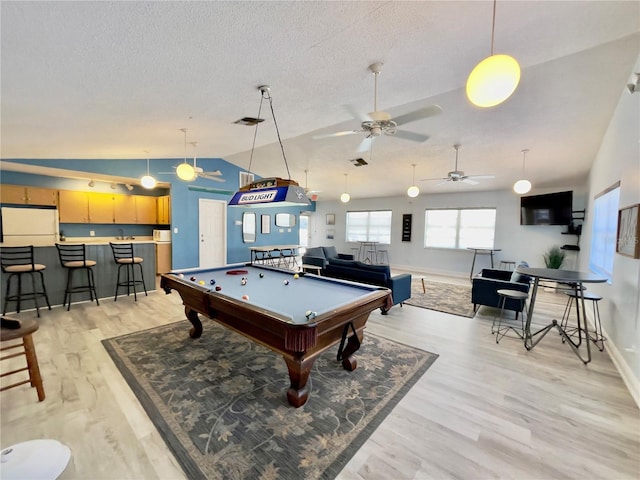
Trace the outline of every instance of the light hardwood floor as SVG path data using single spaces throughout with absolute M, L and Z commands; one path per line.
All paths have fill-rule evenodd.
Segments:
M 640 479 L 640 413 L 607 354 L 594 351 L 594 360 L 587 366 L 582 364 L 556 334 L 550 334 L 534 350 L 527 352 L 520 341 L 505 337 L 498 345 L 489 330 L 496 310 L 483 307 L 473 320 L 409 306 L 395 307 L 385 317 L 376 312 L 371 315 L 367 331 L 439 354 L 439 358 L 372 435 L 340 474 L 339 479 L 477 479 L 500 478 L 529 479 Z M 100 343 L 102 339 L 157 326 L 184 318 L 179 296 L 158 291 L 133 303 L 133 298 L 105 299 L 100 302 L 73 305 L 70 312 L 58 307 L 41 313 L 40 328 L 34 337 L 47 398 L 39 403 L 34 390 L 25 385 L 1 393 L 1 447 L 36 438 L 54 438 L 71 447 L 72 460 L 60 479 L 181 479 L 185 476 Z M 562 315 L 565 296 L 547 293 L 539 296 L 536 310 L 539 321 Z M 35 318 L 35 312 L 22 312 L 18 318 Z M 440 279 L 468 285 L 468 279 Z

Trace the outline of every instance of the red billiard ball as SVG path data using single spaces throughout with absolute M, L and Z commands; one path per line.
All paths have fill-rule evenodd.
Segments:
M 216 292 L 217 291 L 221 291 L 222 289 L 222 287 L 218 285 L 218 286 L 215 287 Z
M 249 296 L 247 295 L 243 295 L 242 298 L 244 300 L 249 300 Z

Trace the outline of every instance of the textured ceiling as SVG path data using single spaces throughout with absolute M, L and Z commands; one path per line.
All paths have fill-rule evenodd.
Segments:
M 1 2 L 2 158 L 144 158 L 148 149 L 153 159 L 184 156 L 182 128 L 187 128 L 189 141 L 198 141 L 198 157 L 220 157 L 247 169 L 255 129 L 232 123 L 243 116 L 257 116 L 260 100 L 258 85 L 269 84 L 292 178 L 304 185 L 307 168 L 309 188 L 321 190 L 320 198 L 335 198 L 343 191 L 345 172 L 352 198 L 403 194 L 412 180 L 412 164 L 416 163 L 416 178 L 444 177 L 454 166 L 456 143 L 460 143 L 459 168 L 469 175 L 492 174 L 497 177 L 474 186 L 417 181 L 423 192 L 469 191 L 508 188 L 522 173 L 522 149 L 527 148 L 526 176 L 538 187 L 564 186 L 586 177 L 614 109 L 640 55 L 640 1 L 519 2 L 497 1 L 495 51 L 515 56 L 522 68 L 521 84 L 506 103 L 490 109 L 476 109 L 465 99 L 464 84 L 471 69 L 490 52 L 492 1 L 211 2 Z M 384 135 L 376 140 L 371 155 L 355 152 L 364 134 L 313 140 L 314 135 L 360 128 L 344 107 L 345 103 L 364 113 L 373 111 L 374 79 L 367 66 L 377 61 L 384 62 L 378 84 L 378 108 L 396 116 L 430 104 L 441 105 L 443 114 L 402 126 L 406 130 L 430 135 L 429 141 L 418 143 Z M 288 176 L 266 103 L 261 114 L 266 120 L 258 130 L 252 170 L 263 176 Z M 348 161 L 362 156 L 370 165 L 356 168 Z

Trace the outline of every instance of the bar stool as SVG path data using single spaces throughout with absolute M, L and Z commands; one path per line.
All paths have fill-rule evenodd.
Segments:
M 524 319 L 526 312 L 526 299 L 529 297 L 527 293 L 521 291 L 506 289 L 501 289 L 496 291 L 501 300 L 501 311 L 497 326 L 496 325 L 496 319 L 495 316 L 492 325 L 491 333 L 496 335 L 496 344 L 502 338 L 511 330 L 516 334 L 519 339 L 524 339 Z M 510 299 L 521 302 L 522 314 L 520 317 L 521 325 L 519 330 L 512 326 L 513 325 L 502 326 L 502 322 L 504 311 L 505 303 L 507 299 Z
M 502 260 L 499 265 L 499 269 L 511 270 L 511 271 L 515 269 L 515 261 L 508 261 Z
M 96 261 L 87 259 L 86 256 L 86 244 L 55 244 L 58 251 L 60 262 L 63 268 L 67 269 L 67 279 L 63 306 L 68 304 L 67 310 L 70 310 L 72 292 L 73 293 L 89 292 L 91 301 L 95 300 L 99 307 L 98 297 L 95 288 L 95 282 L 92 267 L 96 266 Z M 73 286 L 73 275 L 75 271 L 86 271 L 87 282 Z
M 16 343 L 6 346 L 0 346 L 0 353 L 18 348 L 23 349 L 15 353 L 0 356 L 0 361 L 20 356 L 25 354 L 27 367 L 21 368 L 0 374 L 0 378 L 28 370 L 29 378 L 1 388 L 0 391 L 2 391 L 28 383 L 34 388 L 35 386 L 39 402 L 45 400 L 45 394 L 34 345 L 32 335 L 39 328 L 38 323 L 35 319 L 18 320 L 7 317 L 2 317 L 2 328 L 0 328 L 0 342 L 4 342 L 14 340 L 21 339 L 21 343 Z M 12 328 L 5 328 L 5 324 L 12 325 Z
M 127 287 L 127 295 L 131 294 L 129 289 L 133 288 L 134 300 L 137 301 L 136 284 L 142 284 L 144 291 L 146 297 L 147 295 L 142 266 L 143 258 L 134 256 L 133 243 L 110 243 L 115 263 L 118 265 L 118 272 L 116 289 L 114 301 L 117 301 L 118 291 L 120 287 Z M 140 276 L 140 280 L 135 280 L 135 265 L 139 266 Z M 121 270 L 125 266 L 126 274 L 126 280 L 120 281 Z
M 377 263 L 383 265 L 387 265 L 389 264 L 388 255 L 388 250 L 384 249 L 378 249 L 377 252 Z
M 40 317 L 38 301 L 38 297 L 44 297 L 49 310 L 51 309 L 44 280 L 43 272 L 47 266 L 40 264 L 34 262 L 34 246 L 18 246 L 16 247 L 2 247 L 0 254 L 1 260 L 1 267 L 3 272 L 9 274 L 6 285 L 6 290 L 3 308 L 3 314 L 6 314 L 8 302 L 13 301 L 17 303 L 16 311 L 20 314 L 21 306 L 21 301 L 31 299 L 34 301 L 38 317 Z M 31 279 L 32 288 L 30 292 L 22 292 L 22 276 L 28 274 Z M 15 277 L 17 280 L 17 293 L 11 296 L 11 284 Z M 39 273 L 42 290 L 38 291 L 36 286 L 35 273 Z
M 588 331 L 585 314 L 587 312 L 583 312 L 583 319 L 585 323 L 585 330 L 587 333 L 588 337 L 597 347 L 601 352 L 604 351 L 604 341 L 607 339 L 603 336 L 598 303 L 603 297 L 584 290 L 583 291 L 584 300 L 592 302 L 595 335 L 591 335 Z M 575 289 L 572 291 L 565 291 L 564 293 L 569 297 L 561 322 L 561 327 L 566 330 L 572 305 L 575 299 L 577 315 L 579 315 L 579 310 L 580 306 L 579 301 L 580 297 Z M 578 327 L 574 327 L 568 335 L 575 336 L 576 334 L 580 335 Z

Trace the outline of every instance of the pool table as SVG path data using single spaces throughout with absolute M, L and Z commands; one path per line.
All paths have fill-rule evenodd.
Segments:
M 296 279 L 293 272 L 262 266 L 241 264 L 220 268 L 173 272 L 161 275 L 161 287 L 167 293 L 176 290 L 184 301 L 186 318 L 193 324 L 189 335 L 195 339 L 202 335 L 203 327 L 198 314 L 203 315 L 282 355 L 288 368 L 290 384 L 287 394 L 288 403 L 298 408 L 307 401 L 309 393 L 307 383 L 314 361 L 322 352 L 339 343 L 337 358 L 346 370 L 352 371 L 358 366 L 353 354 L 359 349 L 365 326 L 371 312 L 378 308 L 389 309 L 392 303 L 390 290 L 382 287 L 360 284 L 307 274 L 299 274 Z

